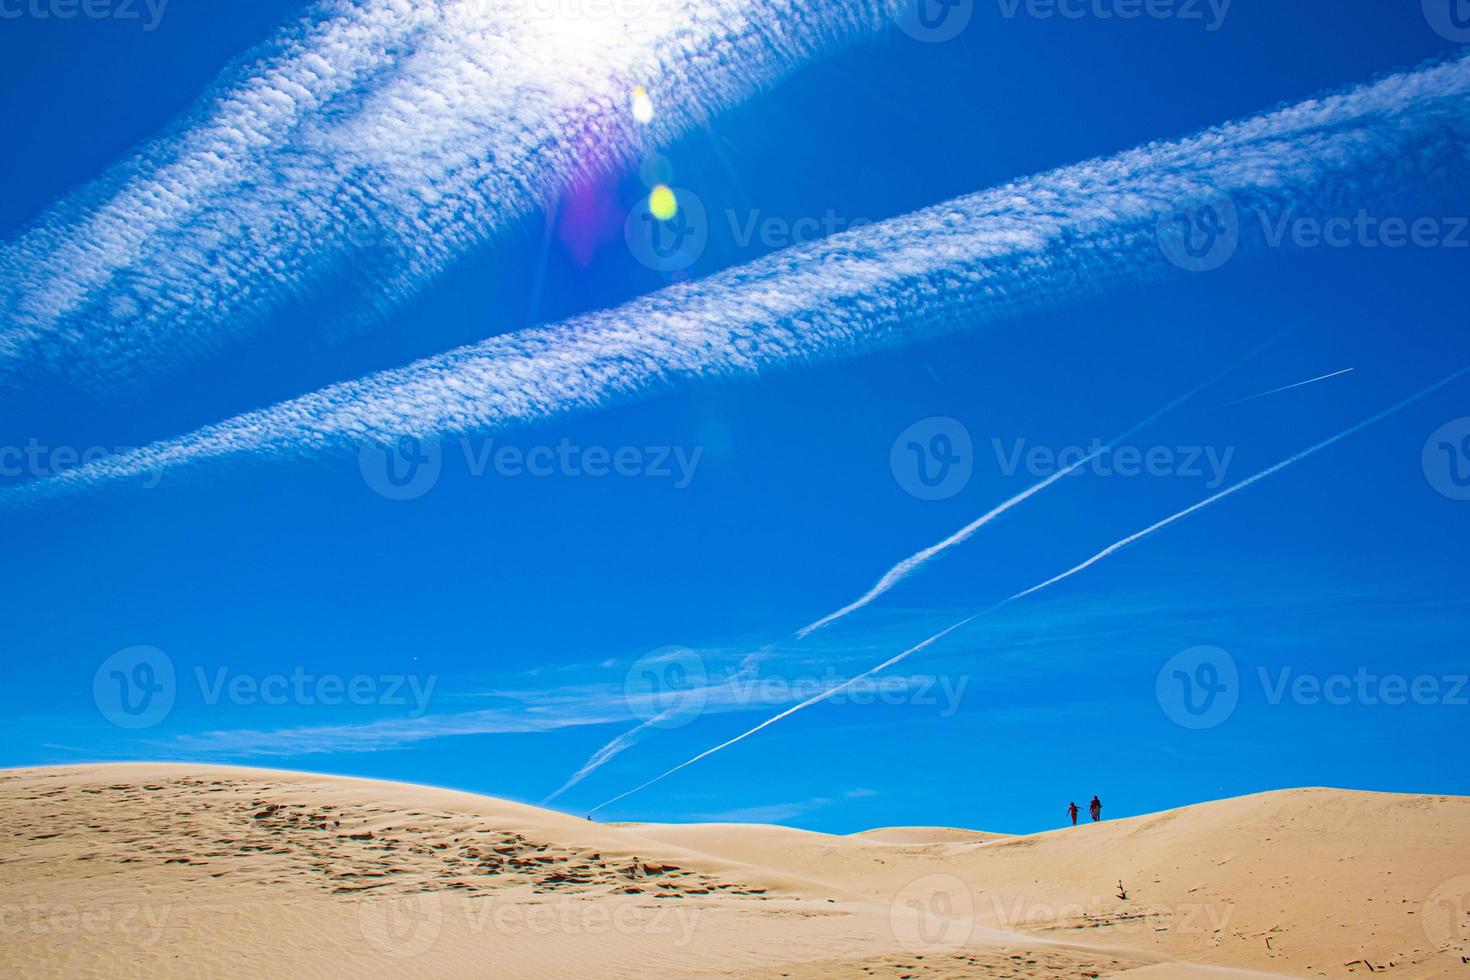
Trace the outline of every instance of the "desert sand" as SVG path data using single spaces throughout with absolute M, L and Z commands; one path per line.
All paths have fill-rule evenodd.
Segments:
M 640 824 L 607 825 L 490 797 L 397 783 L 219 766 L 117 764 L 0 771 L 0 976 L 30 977 L 284 976 L 289 977 L 1096 977 L 1397 976 L 1470 977 L 1470 799 L 1308 789 L 1274 792 L 1020 837 L 945 827 L 904 827 L 838 837 L 777 826 Z

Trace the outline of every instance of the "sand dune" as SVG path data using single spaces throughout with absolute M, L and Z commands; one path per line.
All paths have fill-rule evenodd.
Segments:
M 1282 791 L 1019 838 L 954 828 L 893 828 L 839 837 L 773 826 L 643 824 L 605 825 L 498 799 L 410 785 L 252 769 L 185 765 L 103 765 L 0 771 L 0 976 L 75 977 L 279 975 L 431 977 L 1079 977 L 1340 976 L 1387 972 L 1402 976 L 1470 976 L 1470 799 L 1311 790 Z
M 850 836 L 880 843 L 917 844 L 965 843 L 1008 836 L 1003 834 L 997 834 L 959 828 L 941 827 L 891 827 L 863 831 Z

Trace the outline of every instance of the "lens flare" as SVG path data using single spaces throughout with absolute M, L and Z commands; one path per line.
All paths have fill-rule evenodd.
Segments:
M 656 218 L 662 221 L 667 221 L 673 218 L 677 212 L 677 201 L 674 193 L 667 185 L 659 184 L 650 193 L 648 200 L 648 210 Z
M 641 161 L 639 170 L 640 178 L 645 185 L 650 187 L 661 184 L 671 184 L 674 174 L 673 167 L 668 158 L 657 152 L 652 152 Z

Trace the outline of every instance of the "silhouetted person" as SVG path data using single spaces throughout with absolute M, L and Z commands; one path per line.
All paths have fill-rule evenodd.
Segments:
M 1095 795 L 1090 802 L 1089 809 L 1091 819 L 1095 822 L 1100 821 L 1100 817 L 1102 806 L 1099 797 Z
M 1076 827 L 1079 810 L 1079 806 L 1073 801 L 1069 804 L 1068 811 L 1072 825 Z

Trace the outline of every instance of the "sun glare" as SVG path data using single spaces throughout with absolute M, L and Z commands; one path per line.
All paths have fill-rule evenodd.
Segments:
M 654 106 L 649 94 L 643 86 L 637 86 L 632 91 L 630 97 L 631 109 L 634 119 L 639 123 L 646 124 L 650 122 L 654 115 Z

